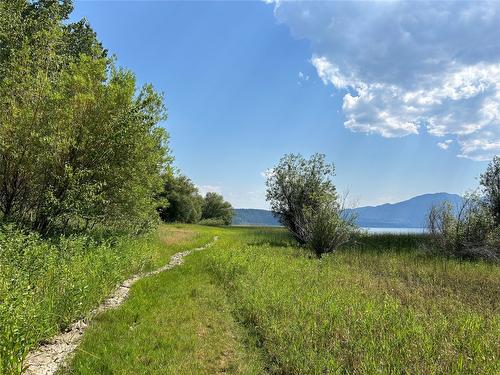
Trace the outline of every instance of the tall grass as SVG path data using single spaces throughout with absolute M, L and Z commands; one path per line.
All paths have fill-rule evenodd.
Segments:
M 34 234 L 23 233 L 12 228 L 3 228 L 0 232 L 0 374 L 21 373 L 23 361 L 28 351 L 33 348 L 41 341 L 64 329 L 73 321 L 86 315 L 121 281 L 131 274 L 153 267 L 166 260 L 170 254 L 161 243 L 157 235 L 153 234 L 140 238 L 125 237 L 98 241 L 83 236 L 45 240 Z
M 219 249 L 207 253 L 209 268 L 220 284 L 226 288 L 239 321 L 253 333 L 267 354 L 270 372 L 279 374 L 388 373 L 413 373 L 417 374 L 444 373 L 499 374 L 500 330 L 499 300 L 500 290 L 500 267 L 491 264 L 466 262 L 426 256 L 418 248 L 420 242 L 417 236 L 380 235 L 359 238 L 357 248 L 348 248 L 319 260 L 312 258 L 307 250 L 289 245 L 282 233 L 277 232 L 266 242 L 262 232 L 248 229 L 233 229 L 232 238 L 228 237 L 219 244 Z

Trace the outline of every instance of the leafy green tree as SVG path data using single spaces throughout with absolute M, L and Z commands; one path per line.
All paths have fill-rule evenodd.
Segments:
M 283 225 L 289 229 L 298 242 L 305 243 L 307 236 L 304 229 L 305 209 L 314 210 L 318 208 L 325 197 L 330 195 L 334 200 L 337 195 L 332 179 L 335 169 L 333 164 L 328 164 L 325 160 L 325 156 L 321 154 L 315 154 L 308 160 L 298 154 L 286 154 L 270 172 L 266 181 L 267 191 L 266 197 L 273 211 Z
M 177 175 L 169 171 L 164 177 L 163 191 L 157 197 L 163 201 L 158 208 L 161 219 L 166 222 L 172 222 L 195 223 L 200 220 L 202 213 L 203 198 L 198 192 L 198 190 L 188 177 L 180 174 Z
M 277 165 L 269 172 L 267 182 L 267 198 L 272 210 L 284 226 L 288 228 L 297 241 L 307 244 L 314 250 L 317 256 L 334 251 L 341 245 L 350 240 L 356 228 L 354 215 L 345 210 L 343 201 L 339 198 L 332 180 L 334 173 L 334 165 L 326 163 L 324 154 L 315 154 L 308 160 L 299 155 L 291 154 L 284 156 Z
M 96 38 L 95 34 L 85 20 L 74 23 L 66 22 L 73 7 L 70 1 L 43 0 L 38 1 L 0 0 L 0 141 L 0 216 L 2 220 L 16 222 L 45 234 L 78 230 L 88 230 L 98 225 L 132 231 L 144 229 L 155 220 L 155 194 L 161 187 L 161 174 L 170 162 L 166 133 L 157 124 L 166 117 L 163 99 L 149 84 L 137 90 L 134 74 L 116 67 Z
M 202 220 L 213 219 L 217 219 L 221 221 L 224 225 L 230 225 L 234 214 L 234 210 L 231 204 L 224 200 L 223 196 L 214 192 L 208 192 L 205 197 L 203 201 L 202 212 Z
M 480 179 L 480 183 L 484 194 L 485 202 L 487 206 L 494 218 L 497 226 L 500 226 L 500 157 L 495 156 L 489 164 L 485 172 L 481 175 Z

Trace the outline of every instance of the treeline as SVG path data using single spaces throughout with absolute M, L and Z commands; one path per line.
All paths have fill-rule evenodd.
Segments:
M 196 223 L 208 225 L 230 225 L 235 211 L 229 202 L 225 201 L 221 195 L 214 192 L 208 192 L 204 197 L 199 193 L 198 189 L 189 178 L 179 173 L 168 172 L 164 177 L 163 191 L 158 196 L 159 203 L 158 210 L 161 219 L 166 222 Z
M 73 8 L 71 1 L 45 0 L 0 0 L 0 147 L 0 220 L 39 232 L 44 236 L 102 230 L 115 232 L 136 233 L 146 230 L 158 222 L 158 206 L 163 219 L 194 223 L 202 219 L 218 220 L 229 224 L 227 204 L 218 196 L 197 197 L 188 179 L 172 175 L 172 158 L 168 145 L 168 134 L 158 124 L 167 117 L 162 96 L 150 85 L 137 87 L 135 75 L 130 71 L 119 67 L 99 41 L 87 21 L 67 22 Z
M 11 0 L 0 3 L 0 144 L 0 209 L 2 222 L 13 222 L 46 235 L 88 230 L 98 226 L 136 232 L 148 227 L 154 219 L 155 211 L 154 193 L 161 189 L 162 175 L 171 160 L 166 133 L 158 124 L 166 115 L 162 96 L 149 84 L 138 89 L 134 73 L 118 67 L 96 38 L 96 34 L 85 20 L 74 23 L 67 23 L 72 8 L 71 1 L 39 1 Z

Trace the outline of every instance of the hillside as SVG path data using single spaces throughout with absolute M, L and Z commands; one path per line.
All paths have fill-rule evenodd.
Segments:
M 404 201 L 392 204 L 388 203 L 376 206 L 367 206 L 354 209 L 358 217 L 358 225 L 362 227 L 380 227 L 403 228 L 419 228 L 425 226 L 425 218 L 430 208 L 445 201 L 450 202 L 455 208 L 459 205 L 462 199 L 459 195 L 446 193 L 434 193 L 417 196 Z M 236 209 L 233 221 L 233 225 L 254 225 L 273 226 L 280 225 L 278 220 L 273 215 L 271 211 L 259 209 Z

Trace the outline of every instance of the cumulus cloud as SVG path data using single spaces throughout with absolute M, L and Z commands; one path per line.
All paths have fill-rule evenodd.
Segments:
M 415 135 L 425 132 L 438 137 L 446 136 L 456 139 L 462 157 L 478 160 L 485 160 L 500 152 L 500 37 L 500 2 L 402 2 L 275 2 L 275 16 L 289 27 L 294 36 L 310 40 L 314 51 L 311 62 L 322 81 L 343 92 L 343 110 L 345 117 L 345 127 L 353 131 L 392 137 Z

